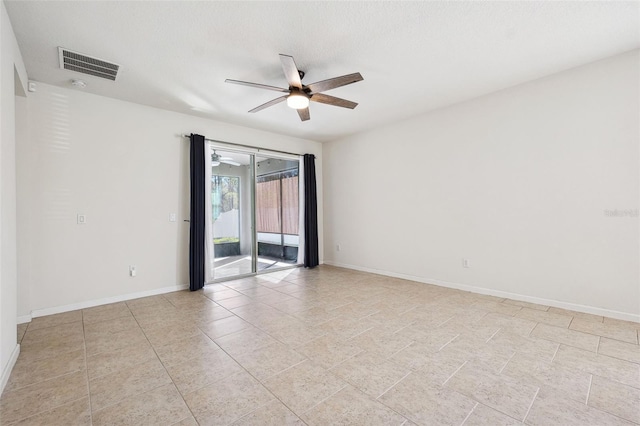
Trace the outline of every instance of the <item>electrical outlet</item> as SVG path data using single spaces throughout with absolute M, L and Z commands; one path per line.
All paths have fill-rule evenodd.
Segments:
M 172 222 L 176 222 L 176 213 L 170 213 L 169 216 L 169 221 Z
M 470 263 L 469 259 L 463 258 L 462 260 L 462 264 L 463 268 L 470 268 Z
M 136 266 L 132 265 L 130 265 L 129 268 L 129 274 L 131 277 L 135 277 L 136 275 Z

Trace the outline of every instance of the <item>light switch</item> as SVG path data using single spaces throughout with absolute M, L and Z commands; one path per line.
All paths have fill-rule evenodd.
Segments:
M 77 224 L 81 225 L 86 223 L 86 216 L 83 214 L 78 214 L 77 217 Z
M 176 222 L 176 213 L 170 213 L 169 217 L 169 221 L 172 222 Z

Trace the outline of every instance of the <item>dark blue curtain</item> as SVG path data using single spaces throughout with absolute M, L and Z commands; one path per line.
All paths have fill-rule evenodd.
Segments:
M 205 139 L 203 135 L 191 134 L 190 139 L 190 232 L 189 255 L 189 274 L 190 290 L 195 291 L 204 287 L 205 281 L 205 179 L 205 167 L 204 150 Z
M 313 268 L 319 264 L 318 235 L 317 204 L 315 157 L 313 154 L 305 154 L 303 159 L 304 169 L 304 192 L 305 211 L 304 224 L 305 242 L 304 265 L 306 267 Z

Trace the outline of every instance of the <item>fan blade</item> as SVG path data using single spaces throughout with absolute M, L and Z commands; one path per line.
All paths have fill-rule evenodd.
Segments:
M 260 111 L 264 109 L 282 102 L 286 100 L 288 96 L 287 94 L 287 96 L 283 96 L 272 100 L 257 107 L 249 111 L 250 113 L 254 113 Z
M 297 111 L 300 117 L 301 121 L 305 121 L 310 120 L 310 115 L 309 108 L 305 108 L 303 109 L 297 109 Z
M 237 84 L 252 87 L 270 90 L 287 93 L 289 92 L 289 90 L 273 86 L 265 85 L 261 84 L 242 81 L 227 79 L 224 81 L 227 83 Z
M 299 72 L 297 67 L 294 61 L 293 57 L 286 55 L 280 54 L 281 64 L 288 83 L 290 86 L 302 89 L 302 84 Z
M 307 85 L 305 89 L 310 90 L 310 93 L 317 93 L 333 89 L 350 84 L 364 80 L 360 73 L 354 73 L 321 81 Z
M 320 93 L 316 93 L 310 97 L 310 100 L 313 101 L 330 105 L 337 106 L 345 108 L 353 109 L 359 104 L 354 102 L 347 100 Z
M 220 162 L 223 163 L 236 166 L 240 166 L 241 164 L 235 161 L 229 160 L 227 160 L 221 159 Z

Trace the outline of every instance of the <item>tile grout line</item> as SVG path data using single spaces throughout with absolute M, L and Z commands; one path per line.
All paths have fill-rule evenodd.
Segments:
M 413 371 L 409 371 L 409 372 L 402 377 L 402 378 L 397 381 L 384 391 L 377 397 L 374 399 L 378 400 L 380 398 L 403 380 L 410 375 Z
M 502 330 L 502 328 L 500 328 L 490 336 L 485 342 L 486 343 L 487 343 L 494 337 L 495 337 L 496 334 Z
M 550 362 L 553 363 L 561 345 L 560 343 L 555 342 L 553 343 L 557 343 L 557 346 L 556 351 L 555 351 L 553 356 Z
M 588 402 L 590 395 L 593 379 L 593 374 L 590 374 L 590 379 L 589 384 L 588 391 L 586 396 L 585 405 L 588 405 Z
M 172 377 L 168 371 L 167 368 L 160 358 L 154 346 L 150 341 L 146 333 L 143 328 L 138 321 L 138 320 L 132 311 L 131 313 L 136 323 L 145 337 L 149 345 L 154 352 L 156 358 L 163 368 L 165 373 L 170 379 L 171 383 L 178 393 L 178 394 L 189 411 L 194 419 L 196 418 L 190 407 L 184 398 L 184 395 L 178 390 L 177 386 Z M 161 385 L 140 394 L 150 392 L 161 387 L 166 385 Z M 164 298 L 173 305 L 170 300 L 166 299 L 164 295 L 160 295 Z M 108 406 L 112 406 L 122 401 L 121 400 Z M 206 334 L 204 335 L 211 340 Z M 101 409 L 107 408 L 106 406 Z M 127 304 L 127 308 L 130 310 Z M 211 341 L 215 344 L 215 342 Z
M 479 404 L 479 402 L 476 402 L 476 403 L 474 406 L 464 419 L 460 425 L 461 426 L 465 425 L 464 424 L 469 418 L 478 406 Z
M 254 321 L 255 325 L 252 324 L 253 327 L 255 327 L 260 330 L 263 331 L 260 324 L 264 321 L 266 321 L 266 324 L 271 324 L 270 319 L 271 318 L 267 317 L 262 318 L 262 315 L 260 318 Z M 535 401 L 541 390 L 539 387 L 538 389 L 535 395 L 534 394 L 534 399 L 529 407 L 525 416 L 525 421 L 529 414 L 531 413 L 530 412 Z M 86 350 L 86 339 L 82 342 L 84 343 L 85 353 L 85 364 L 87 377 L 88 379 L 88 354 Z M 472 409 L 471 411 L 463 421 L 463 424 L 467 422 L 469 422 L 469 418 L 471 414 L 477 410 L 478 405 L 483 405 L 476 402 L 476 404 Z M 556 349 L 550 362 L 554 362 L 554 361 L 557 356 L 561 344 L 558 342 L 552 342 L 557 344 Z M 595 352 L 596 356 L 600 355 L 599 349 L 600 351 L 601 341 L 603 336 L 596 335 L 594 335 L 598 337 L 598 345 Z M 587 396 L 587 403 L 590 396 L 591 385 L 593 380 L 593 374 L 591 374 L 589 388 Z M 439 351 L 444 348 L 452 342 L 456 340 L 460 335 L 457 335 L 444 345 Z M 500 374 L 503 371 L 515 354 L 516 353 L 514 353 L 500 370 Z M 445 381 L 445 385 L 463 366 L 467 363 L 465 362 L 466 363 L 461 366 L 460 366 L 456 372 Z M 530 337 L 532 333 L 537 326 L 543 324 L 541 323 L 536 323 L 530 331 L 529 334 Z M 491 341 L 500 330 L 500 329 L 490 337 L 485 343 Z M 411 375 L 411 371 L 408 373 L 393 386 L 395 386 L 401 381 L 405 379 L 410 373 Z M 323 292 L 323 297 L 331 297 L 332 295 L 327 292 Z M 637 343 L 638 333 L 640 333 L 640 331 L 636 330 L 636 345 Z M 451 319 L 458 318 L 454 316 L 445 321 L 445 322 L 449 322 Z M 237 317 L 238 315 L 236 314 L 232 311 L 230 311 L 230 313 Z M 285 371 L 291 368 L 295 367 L 295 365 L 290 367 L 289 367 L 282 371 Z M 291 349 L 292 347 L 287 344 L 283 342 L 281 342 Z M 414 343 L 411 343 L 401 350 L 405 349 L 413 344 Z M 384 402 L 380 401 L 381 405 L 387 406 Z M 301 318 L 293 318 L 301 322 Z M 576 330 L 571 329 L 570 331 L 578 332 L 580 331 Z M 151 347 L 154 351 L 155 353 L 155 348 L 152 344 Z M 300 361 L 297 365 L 306 361 L 307 360 L 302 360 L 304 361 Z M 170 306 L 175 306 L 173 303 L 169 302 Z M 27 330 L 26 329 L 24 334 L 23 335 L 23 339 L 25 334 L 26 336 Z M 174 387 L 176 385 L 175 384 L 172 379 L 171 380 Z M 388 392 L 391 388 L 386 390 L 383 394 Z M 569 324 L 570 324 L 570 326 L 573 321 L 573 316 L 572 319 Z M 84 320 L 83 322 L 83 334 L 84 332 Z M 349 358 L 350 359 L 356 356 L 357 356 L 357 354 Z M 443 301 L 446 302 L 446 298 L 443 298 Z M 137 322 L 137 319 L 134 314 L 134 318 Z M 247 415 L 246 414 L 240 417 L 241 418 L 242 418 Z M 319 285 L 320 283 L 321 285 L 321 281 L 317 281 Z M 146 336 L 148 342 L 148 338 L 145 332 L 145 338 Z M 213 340 L 208 335 L 209 340 Z M 90 408 L 90 414 L 92 414 L 92 410 Z M 390 289 L 392 287 L 385 287 L 383 288 L 388 288 Z M 270 392 L 269 388 L 265 389 Z M 29 329 L 29 325 L 27 325 L 27 329 Z M 220 349 L 225 353 L 224 349 Z M 235 361 L 235 358 L 231 357 L 234 361 Z M 335 366 L 342 364 L 342 362 L 338 364 Z M 249 373 L 248 374 L 253 377 L 254 376 Z M 262 384 L 262 382 L 258 380 L 258 382 Z M 387 407 L 394 411 L 391 407 Z M 191 414 L 195 419 L 195 415 L 194 417 L 192 412 Z M 585 349 L 579 348 L 580 350 L 584 350 Z M 283 404 L 286 408 L 286 404 L 283 403 Z M 255 410 L 250 412 L 250 413 L 255 412 Z M 404 318 L 409 320 L 411 318 Z M 625 341 L 620 341 L 626 343 L 628 343 Z M 572 345 L 567 346 L 571 348 Z M 278 400 L 280 399 L 276 397 L 277 401 Z M 284 311 L 285 314 L 290 315 L 285 312 Z M 373 314 L 369 314 L 371 315 L 375 315 L 375 313 Z M 457 322 L 455 319 L 453 322 Z M 407 326 L 402 327 L 405 328 L 409 326 Z M 618 341 L 618 338 L 614 340 Z M 273 401 L 272 399 L 273 403 L 275 403 L 274 399 Z M 407 423 L 406 419 L 404 423 Z M 109 321 L 107 320 L 101 320 L 104 321 Z M 364 332 L 371 330 L 369 329 Z M 583 333 L 586 334 L 591 334 L 589 333 Z M 89 399 L 90 397 L 90 392 L 89 393 Z M 233 290 L 238 291 L 238 290 L 233 289 Z M 628 333 L 630 338 L 630 333 Z M 615 356 L 611 358 L 616 358 Z M 241 364 L 240 366 L 244 368 Z M 277 373 L 275 375 L 279 374 L 281 373 Z M 301 421 L 304 423 L 303 419 Z M 331 278 L 333 277 L 329 277 L 327 278 Z M 239 292 L 243 294 L 245 293 Z M 267 305 L 265 306 L 269 306 L 271 305 Z M 411 316 L 413 315 L 409 315 L 407 316 Z M 88 324 L 86 325 L 90 325 L 92 324 Z M 142 330 L 143 332 L 144 334 L 144 330 Z M 226 354 L 230 356 L 228 353 Z M 244 318 L 240 318 L 243 319 L 244 321 Z M 179 305 L 182 306 L 182 304 Z M 328 372 L 331 373 L 331 371 Z M 271 287 L 266 287 L 269 288 Z M 178 299 L 181 300 L 183 299 Z M 273 308 L 276 309 L 278 308 Z M 375 327 L 370 327 L 373 328 Z M 542 339 L 545 340 L 547 339 Z M 157 357 L 157 352 L 156 355 Z M 163 366 L 164 368 L 164 363 Z M 166 366 L 165 369 L 166 371 Z M 315 407 L 318 405 L 314 406 Z M 89 390 L 90 391 L 90 387 Z
M 303 415 L 307 413 L 313 409 L 337 394 L 349 386 L 349 384 L 346 384 L 337 391 L 328 396 L 304 411 L 304 412 L 300 414 Z
M 445 386 L 448 381 L 462 368 L 468 363 L 468 360 L 467 360 L 452 373 L 442 384 L 442 386 Z
M 51 408 L 47 410 L 42 411 L 14 421 L 9 424 L 11 426 L 18 424 L 19 422 L 23 422 L 26 420 L 32 419 L 36 417 L 53 411 L 57 409 L 66 405 L 69 405 L 88 397 L 83 396 L 81 397 L 64 403 Z M 90 422 L 91 420 L 91 413 L 90 415 Z
M 84 310 L 82 310 L 81 313 L 82 318 L 83 340 L 84 353 L 85 369 L 85 373 L 88 397 L 89 409 L 89 416 L 90 424 L 93 425 L 93 410 L 91 398 L 91 390 L 89 377 L 88 372 L 88 358 L 86 344 L 86 340 L 84 318 Z
M 540 387 L 538 387 L 536 392 L 525 414 L 524 418 L 522 419 L 522 423 L 524 423 L 530 412 L 540 391 Z
M 261 405 L 237 418 L 236 418 L 228 423 L 227 424 L 227 425 L 231 425 L 236 422 L 252 414 L 262 408 L 273 402 L 275 400 L 271 400 Z
M 460 334 L 458 334 L 455 336 L 446 343 L 441 347 L 440 347 L 436 353 L 441 351 L 447 346 L 457 339 L 462 335 Z
M 502 373 L 508 364 L 513 358 L 516 354 L 517 352 L 514 351 L 513 353 L 502 367 L 499 371 L 498 373 L 499 375 L 502 374 Z
M 221 351 L 231 358 L 240 368 L 250 376 L 263 388 L 269 393 L 273 396 L 273 398 L 281 403 L 290 411 L 297 417 L 306 424 L 292 409 L 264 384 L 264 382 L 260 380 L 256 377 L 250 372 L 234 357 L 207 335 L 204 335 L 211 340 L 215 344 L 219 347 Z M 307 361 L 311 361 L 305 357 L 305 359 L 275 374 L 264 380 L 266 380 L 292 368 Z M 210 383 L 188 393 L 198 392 L 197 391 L 218 382 L 220 382 L 239 373 L 236 373 L 231 375 L 226 378 Z M 181 392 L 179 392 L 185 404 L 191 413 L 196 422 L 199 423 L 196 417 L 191 410 L 191 409 L 184 399 L 184 397 Z M 241 417 L 234 420 L 235 422 L 245 416 L 241 416 Z M 252 413 L 258 409 L 250 411 L 248 414 Z M 255 350 L 260 349 L 259 347 Z M 259 329 L 260 331 L 264 331 Z
M 360 336 L 375 328 L 375 326 L 373 326 L 369 328 L 356 334 L 346 339 L 347 342 L 353 340 L 359 336 Z M 328 335 L 328 333 L 327 333 L 324 335 L 319 337 L 322 337 L 326 335 Z
M 402 351 L 410 347 L 416 343 L 418 342 L 412 340 L 410 343 L 398 350 L 393 353 L 384 359 L 385 363 L 387 361 L 391 361 L 392 356 L 393 357 Z

